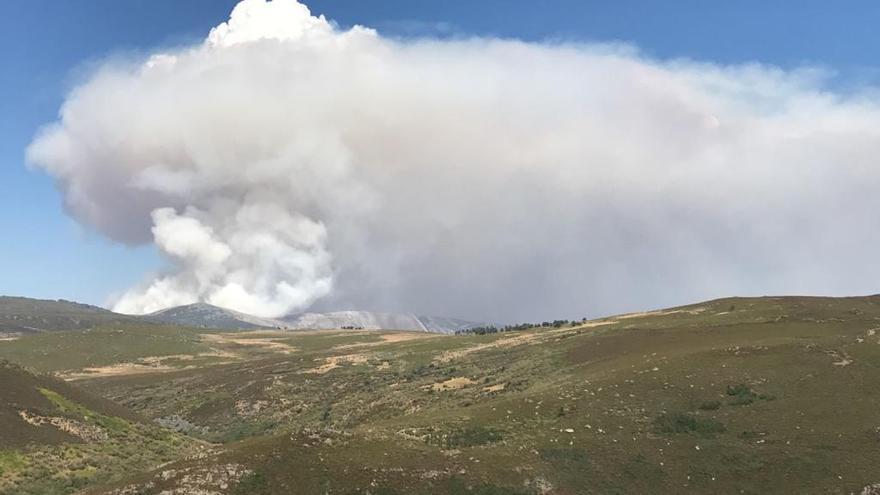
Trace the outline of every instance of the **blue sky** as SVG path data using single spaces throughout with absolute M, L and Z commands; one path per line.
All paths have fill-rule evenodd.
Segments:
M 49 177 L 24 167 L 24 150 L 38 128 L 54 119 L 65 94 L 91 64 L 105 57 L 200 41 L 211 27 L 225 20 L 235 2 L 226 0 L 53 0 L 12 0 L 3 3 L 7 22 L 0 34 L 3 63 L 0 67 L 0 259 L 0 294 L 72 299 L 101 304 L 107 296 L 140 280 L 146 271 L 159 269 L 163 264 L 151 247 L 132 248 L 119 246 L 81 228 L 65 215 L 59 197 Z M 489 35 L 534 40 L 622 41 L 637 45 L 646 55 L 662 58 L 684 57 L 720 63 L 758 62 L 786 67 L 817 65 L 836 71 L 839 85 L 874 83 L 880 62 L 878 23 L 880 19 L 880 3 L 872 1 L 757 1 L 709 2 L 694 0 L 668 2 L 568 0 L 533 2 L 511 0 L 373 1 L 314 0 L 308 6 L 345 26 L 359 23 L 396 36 L 430 35 L 445 36 Z

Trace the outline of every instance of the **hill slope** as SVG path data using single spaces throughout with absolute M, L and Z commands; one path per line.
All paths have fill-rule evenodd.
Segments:
M 80 375 L 75 383 L 188 436 L 220 443 L 215 451 L 143 472 L 115 481 L 94 479 L 85 493 L 105 495 L 207 492 L 232 495 L 306 493 L 463 494 L 748 493 L 859 493 L 880 481 L 876 471 L 880 458 L 880 296 L 852 298 L 778 297 L 725 299 L 562 326 L 483 335 L 448 336 L 422 332 L 347 331 L 305 332 L 263 331 L 190 334 L 194 345 L 161 368 L 136 373 Z M 0 343 L 0 347 L 58 340 L 65 334 L 48 334 Z
M 407 330 L 440 333 L 449 333 L 485 325 L 485 323 L 472 322 L 454 318 L 421 316 L 409 313 L 395 313 L 360 311 L 343 311 L 319 313 L 306 313 L 275 319 L 263 318 L 203 303 L 196 303 L 162 310 L 142 317 L 150 321 L 183 326 L 233 330 L 238 329 L 280 329 L 305 330 L 350 329 L 379 330 Z
M 51 377 L 38 375 L 6 362 L 0 362 L 0 493 L 37 495 L 71 492 L 88 484 L 111 481 L 147 466 L 154 467 L 173 459 L 178 459 L 201 448 L 199 443 L 146 423 L 130 410 Z
M 258 317 L 204 303 L 196 303 L 188 305 L 180 306 L 166 309 L 144 316 L 147 320 L 183 326 L 227 329 L 283 328 L 286 324 L 282 321 Z
M 102 325 L 136 321 L 135 317 L 115 313 L 99 307 L 61 300 L 55 301 L 18 297 L 0 296 L 0 334 L 7 335 L 31 334 L 49 331 L 61 331 L 87 329 Z

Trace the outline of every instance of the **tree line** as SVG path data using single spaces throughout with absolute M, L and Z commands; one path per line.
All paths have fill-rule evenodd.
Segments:
M 537 328 L 560 328 L 568 326 L 573 327 L 584 323 L 589 320 L 585 317 L 580 320 L 572 320 L 562 319 L 537 323 L 525 323 L 511 324 L 503 326 L 488 325 L 458 330 L 454 333 L 457 335 L 482 335 L 532 329 Z

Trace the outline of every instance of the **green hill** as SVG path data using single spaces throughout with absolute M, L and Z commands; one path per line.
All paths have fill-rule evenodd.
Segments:
M 61 300 L 43 300 L 19 297 L 0 296 L 0 336 L 9 335 L 30 334 L 51 331 L 61 331 L 85 329 L 92 328 L 100 325 L 115 324 L 138 321 L 137 318 L 115 313 L 99 307 Z

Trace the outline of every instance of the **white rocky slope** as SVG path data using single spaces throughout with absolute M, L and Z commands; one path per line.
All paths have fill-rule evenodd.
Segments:
M 456 331 L 485 325 L 485 323 L 473 322 L 452 318 L 423 316 L 410 313 L 391 313 L 360 311 L 339 311 L 323 313 L 306 313 L 283 318 L 290 328 L 299 329 L 323 329 L 346 328 L 358 328 L 370 330 L 412 330 L 439 333 L 452 333 Z
M 275 319 L 263 318 L 203 303 L 196 303 L 162 310 L 145 316 L 148 320 L 185 326 L 225 329 L 248 329 L 269 328 L 299 330 L 312 329 L 326 329 L 409 330 L 439 333 L 449 333 L 485 325 L 485 323 L 467 321 L 453 318 L 424 316 L 407 313 L 396 313 L 361 311 L 343 311 L 320 313 L 306 313 Z

